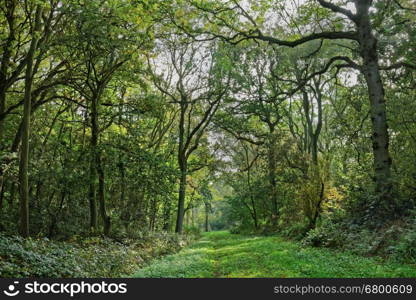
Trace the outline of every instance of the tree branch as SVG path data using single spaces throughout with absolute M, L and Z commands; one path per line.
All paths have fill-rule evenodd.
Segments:
M 278 39 L 270 36 L 264 36 L 259 30 L 256 35 L 243 33 L 246 39 L 256 39 L 268 42 L 272 44 L 276 44 L 282 46 L 295 47 L 299 45 L 303 44 L 309 41 L 320 39 L 327 39 L 331 40 L 340 39 L 346 39 L 358 41 L 358 36 L 355 31 L 345 32 L 340 32 L 336 31 L 332 32 L 326 32 L 314 33 L 309 35 L 293 41 L 283 40 Z
M 329 2 L 322 0 L 318 0 L 319 4 L 323 7 L 329 9 L 334 12 L 343 14 L 344 15 L 354 22 L 356 22 L 356 17 L 350 10 L 346 9 L 343 8 Z

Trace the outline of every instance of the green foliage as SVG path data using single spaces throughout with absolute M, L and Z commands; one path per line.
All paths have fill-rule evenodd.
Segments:
M 288 225 L 283 227 L 279 230 L 279 234 L 283 235 L 282 236 L 296 240 L 300 240 L 305 237 L 305 235 L 308 231 L 308 224 L 305 219 L 305 222 L 294 222 Z
M 398 238 L 397 242 L 391 244 L 391 246 L 387 248 L 388 252 L 397 260 L 403 262 L 410 262 L 414 264 L 416 263 L 416 231 L 414 225 L 413 228 L 409 228 L 405 230 Z
M 342 229 L 336 224 L 332 222 L 327 222 L 327 224 L 322 224 L 316 228 L 308 231 L 302 241 L 304 245 L 311 246 L 336 247 L 341 247 L 345 242 L 345 238 L 346 233 L 342 231 Z
M 200 237 L 201 233 L 201 229 L 199 227 L 195 226 L 185 226 L 183 230 L 183 233 L 186 234 L 195 236 Z
M 123 277 L 133 273 L 138 268 L 150 260 L 177 251 L 192 240 L 193 236 L 179 236 L 171 234 L 157 233 L 149 233 L 138 239 L 115 239 L 96 237 L 81 238 L 76 236 L 65 242 L 52 241 L 45 238 L 35 239 L 24 239 L 20 237 L 0 234 L 0 271 L 1 277 L 98 277 Z
M 376 255 L 385 257 L 389 257 L 394 260 L 401 262 L 414 263 L 416 259 L 415 248 L 415 229 L 414 216 L 413 214 L 399 221 L 387 222 L 381 227 L 370 229 L 364 224 L 356 224 L 351 222 L 347 222 L 342 218 L 335 219 L 325 218 L 318 227 L 309 231 L 303 239 L 302 243 L 307 246 L 316 246 L 337 248 L 350 251 L 359 255 L 370 256 Z

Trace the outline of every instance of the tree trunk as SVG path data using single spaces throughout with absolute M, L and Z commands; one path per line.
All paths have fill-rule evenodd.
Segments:
M 389 140 L 388 127 L 386 113 L 386 106 L 384 96 L 384 90 L 379 68 L 377 48 L 377 39 L 373 36 L 369 16 L 369 11 L 370 1 L 356 1 L 357 13 L 358 17 L 357 25 L 360 47 L 360 53 L 363 60 L 362 72 L 366 80 L 370 103 L 372 130 L 372 142 L 374 169 L 374 178 L 378 203 L 377 211 L 384 211 L 392 209 L 392 191 L 391 168 L 392 161 L 389 151 Z
M 268 164 L 270 191 L 270 198 L 272 207 L 272 211 L 271 220 L 273 225 L 277 224 L 278 213 L 277 192 L 276 168 L 276 155 L 275 151 L 276 141 L 276 137 L 274 132 L 274 128 L 270 127 L 270 138 L 268 148 Z
M 170 203 L 167 203 L 170 201 L 165 201 L 164 208 L 163 226 L 163 231 L 169 231 L 170 227 L 170 223 L 171 209 Z
M 312 154 L 312 156 L 314 156 L 312 153 L 312 141 L 311 141 L 313 137 L 313 127 L 311 118 L 310 113 L 310 107 L 309 96 L 306 90 L 303 87 L 302 92 L 302 106 L 305 116 L 306 123 L 305 126 L 305 148 L 308 154 Z
M 312 157 L 312 161 L 316 166 L 318 163 L 318 144 L 319 138 L 322 128 L 323 121 L 322 119 L 323 115 L 322 100 L 322 95 L 320 83 L 314 79 L 314 83 L 315 87 L 314 92 L 316 97 L 317 103 L 317 122 L 316 127 L 311 137 Z
M 179 190 L 178 201 L 177 216 L 175 232 L 178 233 L 182 233 L 183 221 L 185 210 L 185 206 L 184 208 L 185 202 L 186 187 L 187 165 L 187 161 L 185 143 L 185 115 L 187 108 L 187 104 L 186 99 L 182 97 L 180 107 L 181 105 L 181 110 L 179 124 L 179 140 L 178 157 L 177 155 L 180 172 L 180 177 Z
M 16 194 L 16 185 L 12 180 L 10 183 L 10 196 L 8 200 L 8 207 L 10 208 L 14 205 Z
M 320 191 L 319 200 L 315 207 L 312 218 L 310 219 L 309 228 L 310 229 L 314 229 L 316 226 L 316 224 L 321 212 L 321 208 L 324 197 L 325 186 L 323 182 L 321 182 L 321 186 Z
M 108 236 L 110 232 L 111 226 L 111 220 L 107 213 L 105 201 L 105 175 L 104 170 L 102 166 L 101 154 L 99 150 L 97 153 L 96 151 L 96 165 L 98 176 L 99 185 L 98 194 L 98 199 L 100 210 L 100 214 L 103 222 L 104 230 L 104 235 Z
M 6 90 L 3 86 L 3 83 L 0 83 L 0 110 L 0 115 L 5 113 L 6 97 Z M 0 150 L 4 150 L 2 149 L 4 148 L 6 143 L 4 143 L 2 142 L 4 133 L 4 120 L 0 120 Z M 0 82 L 3 80 L 4 79 L 0 79 Z M 1 169 L 0 170 L 1 173 Z
M 204 226 L 205 228 L 205 232 L 209 232 L 209 218 L 210 206 L 208 202 L 208 200 L 205 204 L 205 222 Z
M 99 129 L 98 122 L 99 113 L 98 112 L 98 104 L 101 92 L 93 93 L 91 100 L 91 155 L 92 153 L 90 169 L 90 198 L 91 220 L 90 224 L 92 228 L 97 228 L 96 195 L 95 187 L 97 180 L 97 174 L 98 176 L 98 199 L 100 214 L 103 224 L 104 229 L 103 231 L 104 235 L 109 235 L 111 224 L 111 219 L 107 214 L 105 200 L 105 173 L 102 165 L 101 152 L 98 148 Z
M 177 219 L 175 231 L 177 233 L 182 233 L 183 227 L 183 223 L 185 208 L 184 206 L 185 204 L 186 180 L 187 170 L 186 162 L 182 162 L 180 168 L 180 178 L 179 191 L 178 204 Z
M 157 201 L 156 197 L 152 197 L 151 202 L 151 209 L 150 207 L 151 213 L 150 211 L 149 229 L 151 231 L 155 231 L 156 227 L 157 209 Z
M 36 14 L 34 28 L 32 34 L 32 38 L 29 50 L 26 58 L 27 60 L 25 78 L 24 108 L 23 113 L 22 140 L 22 145 L 20 154 L 19 173 L 20 210 L 20 217 L 19 232 L 24 237 L 29 237 L 29 201 L 28 178 L 29 147 L 30 127 L 31 99 L 31 95 L 33 79 L 33 63 L 36 49 L 37 49 L 39 37 L 38 36 L 38 31 L 40 30 L 42 9 L 39 4 L 36 9 Z
M 98 125 L 97 120 L 98 116 L 97 107 L 97 99 L 93 96 L 91 100 L 91 111 L 90 115 L 91 123 L 91 130 L 90 153 L 90 162 L 89 185 L 89 195 L 90 217 L 90 228 L 95 231 L 97 227 L 97 219 L 96 196 L 97 170 L 96 166 L 97 160 L 97 155 L 98 133 Z
M 252 211 L 250 211 L 254 224 L 256 230 L 258 227 L 257 212 L 254 198 L 253 193 L 251 182 L 251 169 L 252 165 L 250 164 L 249 159 L 248 151 L 246 147 L 244 147 L 246 160 L 247 168 L 247 186 L 249 191 L 251 204 L 252 208 Z

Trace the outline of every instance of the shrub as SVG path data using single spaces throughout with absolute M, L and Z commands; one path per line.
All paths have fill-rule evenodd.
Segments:
M 305 245 L 312 246 L 332 247 L 350 251 L 352 253 L 368 256 L 377 255 L 384 257 L 390 257 L 401 263 L 416 263 L 416 219 L 415 212 L 409 216 L 400 220 L 386 222 L 383 227 L 376 229 L 371 229 L 365 224 L 358 224 L 344 219 L 342 222 L 336 222 L 334 219 L 326 218 L 321 222 L 320 226 L 308 232 L 301 242 Z
M 323 220 L 320 226 L 308 231 L 302 241 L 304 245 L 314 246 L 333 247 L 342 247 L 346 238 L 346 232 L 341 223 L 336 223 L 331 219 L 328 218 Z
M 308 224 L 305 222 L 298 222 L 296 223 L 290 224 L 281 229 L 280 229 L 279 233 L 284 236 L 287 237 L 292 238 L 290 239 L 300 240 L 305 237 L 305 235 L 308 229 Z
M 401 262 L 407 262 L 416 263 L 416 228 L 410 228 L 405 231 L 400 237 L 396 245 L 390 246 L 389 250 L 395 259 Z
M 122 277 L 133 273 L 151 259 L 167 254 L 175 252 L 190 242 L 193 237 L 185 235 L 181 236 L 167 233 L 147 233 L 140 239 L 129 239 L 125 238 L 120 240 L 98 237 L 86 237 L 74 236 L 68 241 L 62 242 L 45 239 L 26 239 L 16 236 L 7 236 L 0 233 L 0 277 Z
M 195 226 L 185 226 L 183 232 L 187 235 L 192 235 L 196 237 L 200 237 L 201 235 L 201 231 L 199 227 Z

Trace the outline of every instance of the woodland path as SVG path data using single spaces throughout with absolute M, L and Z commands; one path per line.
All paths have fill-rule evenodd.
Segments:
M 167 256 L 152 262 L 146 267 L 138 271 L 133 277 L 165 277 L 198 278 L 226 277 L 230 278 L 249 277 L 271 277 L 275 278 L 296 277 L 416 277 L 416 266 L 399 264 L 392 262 L 388 262 L 376 257 L 364 257 L 344 252 L 321 248 L 304 247 L 300 243 L 286 240 L 280 237 L 248 236 L 230 233 L 223 231 L 203 233 L 202 238 L 189 247 L 182 249 L 179 253 Z

